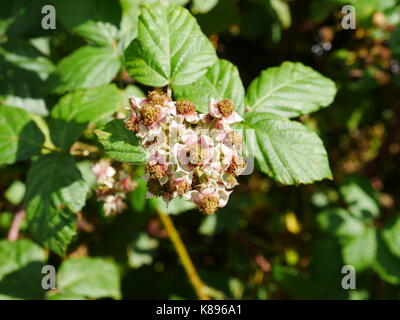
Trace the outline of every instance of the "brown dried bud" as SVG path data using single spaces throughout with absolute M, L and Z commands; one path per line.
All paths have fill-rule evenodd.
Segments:
M 246 166 L 246 162 L 245 161 L 242 157 L 234 156 L 230 165 L 227 170 L 230 174 L 231 173 L 236 177 L 240 175 L 243 170 Z
M 147 166 L 146 170 L 147 172 L 150 176 L 150 178 L 155 179 L 160 179 L 164 176 L 164 172 L 161 165 L 159 164 L 150 164 L 150 162 Z
M 190 101 L 184 100 L 180 100 L 176 102 L 176 109 L 178 114 L 186 115 L 190 114 L 194 114 L 196 111 L 196 106 L 192 103 Z
M 223 99 L 215 104 L 220 113 L 225 117 L 229 116 L 233 113 L 234 109 L 234 105 L 232 101 L 228 99 Z
M 214 214 L 218 207 L 218 199 L 216 196 L 210 195 L 208 196 L 204 196 L 197 204 L 200 211 L 206 214 Z
M 163 106 L 166 102 L 170 101 L 170 99 L 166 93 L 161 89 L 158 88 L 154 90 L 149 92 L 148 94 L 148 98 L 150 103 Z
M 160 113 L 161 112 L 160 107 L 150 104 L 149 105 L 148 103 L 144 105 L 141 110 L 141 114 L 143 121 L 143 122 L 146 126 L 150 126 L 158 121 Z
M 137 132 L 139 128 L 138 122 L 137 122 L 135 118 L 130 118 L 125 121 L 125 125 L 126 129 L 130 131 Z

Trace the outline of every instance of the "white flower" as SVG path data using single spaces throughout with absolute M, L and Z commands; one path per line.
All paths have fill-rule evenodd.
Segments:
M 126 128 L 142 139 L 141 143 L 148 153 L 148 163 L 144 178 L 147 182 L 148 190 L 147 197 L 161 196 L 167 203 L 174 198 L 181 197 L 196 204 L 201 212 L 212 215 L 217 209 L 225 206 L 234 187 L 238 184 L 236 178 L 243 171 L 245 164 L 244 160 L 239 154 L 240 149 L 237 145 L 242 143 L 241 137 L 233 131 L 230 125 L 244 120 L 234 110 L 233 103 L 226 98 L 218 102 L 212 98 L 209 103 L 209 113 L 199 115 L 194 104 L 186 100 L 172 101 L 166 94 L 158 89 L 149 93 L 147 99 L 130 97 L 131 112 L 126 122 Z

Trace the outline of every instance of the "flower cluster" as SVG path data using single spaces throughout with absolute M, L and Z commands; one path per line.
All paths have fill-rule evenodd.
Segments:
M 137 185 L 132 179 L 129 174 L 122 169 L 117 171 L 108 160 L 102 159 L 92 166 L 92 171 L 96 178 L 96 182 L 97 186 L 95 190 L 98 200 L 104 202 L 104 210 L 106 215 L 115 214 L 122 212 L 127 207 L 124 201 L 127 193 L 134 190 Z
M 242 138 L 229 126 L 243 120 L 234 110 L 234 106 L 231 100 L 225 99 L 218 101 L 211 99 L 209 103 L 209 111 L 206 115 L 198 113 L 194 104 L 186 100 L 172 101 L 169 94 L 159 90 L 149 92 L 147 98 L 130 97 L 130 115 L 125 121 L 126 128 L 141 138 L 141 143 L 148 153 L 148 160 L 145 177 L 148 189 L 148 197 L 161 196 L 167 203 L 175 197 L 181 197 L 195 203 L 199 210 L 207 214 L 212 214 L 219 208 L 225 206 L 232 190 L 238 183 L 236 178 L 241 174 L 246 165 L 245 160 L 239 155 L 242 147 Z

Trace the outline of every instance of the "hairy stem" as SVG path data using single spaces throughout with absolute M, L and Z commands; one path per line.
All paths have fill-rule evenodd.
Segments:
M 179 234 L 174 225 L 172 220 L 170 216 L 165 214 L 159 210 L 157 210 L 159 217 L 167 231 L 170 238 L 181 261 L 189 279 L 197 295 L 200 300 L 208 300 L 210 299 L 207 293 L 208 289 L 203 283 L 200 278 L 195 267 L 192 262 L 184 244 L 181 239 Z

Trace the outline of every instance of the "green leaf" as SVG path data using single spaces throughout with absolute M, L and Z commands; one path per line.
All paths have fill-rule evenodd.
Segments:
M 305 274 L 300 273 L 298 269 L 291 267 L 285 266 L 275 263 L 272 269 L 272 276 L 279 284 L 281 286 L 290 294 L 296 298 L 309 299 L 317 299 L 319 291 L 318 293 L 317 283 L 313 282 L 310 276 Z
M 4 197 L 12 204 L 15 206 L 20 204 L 24 197 L 25 193 L 25 184 L 18 180 L 14 180 L 8 188 L 4 193 Z
M 129 97 L 132 96 L 144 98 L 146 97 L 145 93 L 138 87 L 133 85 L 128 85 L 125 89 L 125 98 L 124 103 L 125 105 L 129 105 Z
M 377 252 L 375 260 L 373 264 L 374 269 L 383 280 L 392 284 L 400 284 L 400 258 L 392 254 L 386 245 L 381 233 L 378 233 L 377 240 L 378 238 L 377 247 Z
M 382 231 L 382 237 L 384 242 L 391 253 L 399 258 L 400 258 L 400 218 L 398 214 L 389 224 L 385 226 L 385 227 Z
M 119 109 L 121 97 L 116 85 L 111 84 L 105 86 L 84 90 L 75 91 L 64 96 L 51 111 L 51 116 L 49 125 L 52 142 L 61 148 L 68 149 L 79 137 L 83 130 L 87 127 L 88 123 L 94 123 L 114 113 Z
M 147 191 L 146 182 L 143 178 L 140 177 L 134 180 L 137 184 L 137 186 L 133 192 L 131 192 L 130 198 L 130 202 L 133 209 L 137 212 L 143 212 L 145 208 L 146 202 L 146 195 Z
M 247 148 L 253 149 L 254 155 L 261 170 L 276 180 L 284 184 L 310 183 L 321 180 L 325 178 L 331 179 L 332 175 L 329 166 L 327 154 L 322 142 L 316 133 L 310 131 L 300 123 L 266 113 L 252 112 L 245 115 L 245 129 L 254 129 L 254 139 L 247 140 L 253 136 L 246 133 L 245 137 Z
M 140 267 L 144 265 L 151 265 L 153 262 L 153 257 L 159 243 L 157 239 L 152 238 L 146 233 L 142 231 L 131 244 L 129 244 L 127 252 L 128 256 L 128 263 L 130 267 L 135 269 Z
M 290 8 L 287 2 L 283 0 L 270 0 L 270 5 L 276 14 L 284 29 L 287 29 L 291 24 L 291 17 Z
M 10 63 L 4 60 L 0 56 L 0 103 L 2 103 L 20 108 L 32 113 L 43 116 L 47 115 L 48 113 L 44 99 L 45 93 L 45 84 L 37 72 L 30 71 Z
M 174 86 L 173 89 L 175 97 L 187 99 L 191 101 L 197 105 L 199 110 L 204 113 L 208 112 L 208 103 L 211 98 L 214 98 L 218 100 L 225 98 L 231 99 L 234 102 L 236 111 L 240 114 L 243 114 L 244 108 L 244 88 L 237 68 L 228 61 L 221 59 L 208 70 L 208 72 L 194 83 L 190 85 L 180 86 Z
M 0 240 L 0 300 L 7 299 L 39 299 L 44 292 L 41 285 L 42 275 L 41 270 L 46 258 L 44 250 L 29 240 L 25 239 L 22 239 L 12 242 L 4 240 Z
M 100 258 L 95 258 L 84 257 L 80 258 L 67 260 L 63 262 L 57 273 L 57 288 L 62 295 L 77 298 L 77 297 L 88 298 L 113 298 L 117 299 L 121 297 L 120 288 L 120 275 L 117 267 L 113 262 Z
M 249 111 L 267 112 L 286 117 L 295 117 L 315 111 L 332 103 L 336 92 L 336 88 L 334 83 L 330 79 L 326 78 L 311 68 L 300 63 L 284 62 L 281 66 L 269 68 L 261 73 L 261 75 L 252 82 L 247 92 L 246 99 L 246 105 Z
M 77 162 L 77 166 L 81 173 L 82 177 L 89 189 L 90 190 L 92 190 L 96 185 L 97 184 L 96 177 L 93 172 L 92 169 L 93 163 L 90 161 L 85 160 L 78 163 Z
M 0 3 L 0 36 L 2 36 L 2 32 L 6 31 L 7 37 L 12 39 L 33 37 L 50 32 L 52 31 L 43 29 L 40 22 L 43 17 L 41 11 L 42 7 L 50 2 L 47 0 L 37 0 L 33 1 L 29 0 L 2 0 Z
M 29 159 L 31 157 L 40 153 L 44 140 L 44 136 L 40 130 L 27 112 L 21 109 L 2 105 L 0 107 L 0 164 L 11 164 L 17 161 Z
M 114 0 L 56 0 L 55 4 L 57 12 L 57 17 L 64 26 L 82 37 L 99 45 L 112 45 L 118 39 L 118 28 L 121 18 L 121 8 L 119 2 Z
M 133 41 L 126 51 L 125 56 L 126 68 L 131 76 L 136 80 L 144 84 L 157 87 L 161 87 L 169 84 L 178 85 L 183 85 L 192 83 L 206 73 L 208 67 L 212 65 L 216 60 L 216 56 L 214 48 L 207 38 L 201 31 L 195 19 L 186 9 L 173 5 L 164 5 L 155 3 L 146 6 L 142 9 L 142 13 L 139 19 L 139 25 L 138 38 Z
M 363 223 L 359 220 L 353 217 L 351 213 L 341 208 L 331 208 L 324 210 L 317 215 L 317 221 L 321 229 L 326 232 L 334 235 L 340 238 L 347 237 L 354 237 L 358 236 L 363 233 L 365 227 Z
M 34 72 L 39 75 L 40 79 L 45 80 L 54 69 L 53 63 L 46 57 L 42 54 L 30 43 L 26 41 L 18 39 L 13 39 L 8 41 L 0 46 L 0 55 L 4 57 L 5 61 L 9 62 L 19 68 Z
M 95 87 L 109 83 L 117 73 L 121 67 L 121 63 L 120 58 L 116 52 L 110 47 L 97 47 L 85 46 L 75 51 L 70 55 L 62 59 L 57 66 L 55 71 L 51 76 L 49 80 L 51 89 L 58 93 L 62 93 L 66 91 L 72 91 L 78 89 Z
M 376 192 L 372 187 L 368 179 L 362 176 L 355 175 L 351 175 L 346 177 L 344 181 L 340 187 L 340 191 L 347 205 L 349 210 L 356 216 L 362 218 L 377 218 L 380 214 L 380 209 L 378 200 Z
M 123 120 L 113 120 L 105 126 L 104 130 L 96 130 L 95 132 L 100 142 L 109 156 L 118 161 L 125 162 L 131 164 L 144 164 L 146 161 L 146 153 L 144 149 L 139 145 L 139 141 L 135 134 L 129 131 L 125 128 Z
M 27 217 L 30 231 L 33 237 L 44 246 L 49 249 L 60 255 L 64 255 L 68 245 L 76 233 L 76 225 L 77 215 L 74 213 L 78 211 L 84 206 L 88 189 L 81 177 L 81 173 L 75 164 L 74 158 L 70 155 L 58 153 L 54 153 L 43 156 L 33 164 L 28 172 L 27 181 L 27 188 L 24 203 L 27 213 Z
M 131 42 L 131 41 L 137 37 L 138 30 L 138 20 L 140 13 L 140 0 L 121 0 L 122 14 L 119 37 L 120 38 L 119 45 L 121 51 L 125 50 Z
M 351 240 L 345 243 L 342 250 L 344 263 L 350 265 L 354 266 L 357 272 L 365 269 L 372 265 L 375 259 L 377 250 L 377 239 L 376 230 L 373 228 L 366 228 L 364 232 Z
M 218 3 L 219 0 L 193 0 L 193 3 L 191 9 L 193 12 L 194 13 L 206 13 L 213 9 Z

